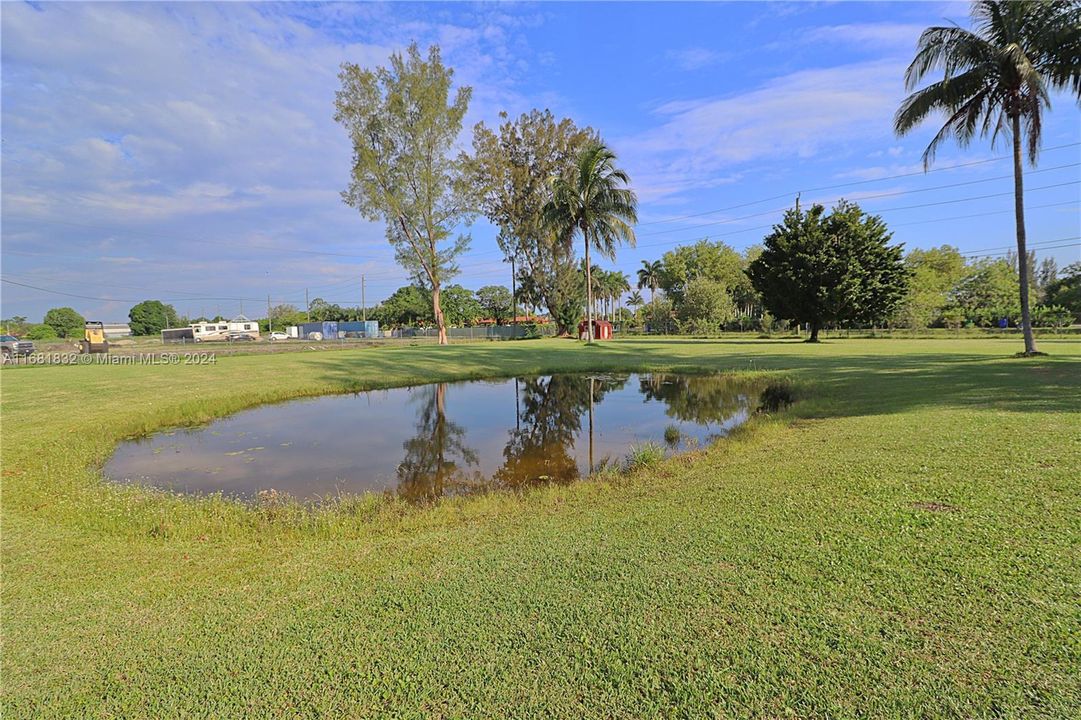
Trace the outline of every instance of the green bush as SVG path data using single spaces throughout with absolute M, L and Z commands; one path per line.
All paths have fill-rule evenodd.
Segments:
M 52 326 L 44 324 L 33 325 L 26 333 L 25 337 L 30 340 L 50 340 L 59 338 L 56 332 Z
M 1061 328 L 1069 326 L 1072 320 L 1072 314 L 1067 308 L 1057 305 L 1052 305 L 1048 306 L 1038 305 L 1032 310 L 1032 322 L 1035 327 L 1044 327 Z

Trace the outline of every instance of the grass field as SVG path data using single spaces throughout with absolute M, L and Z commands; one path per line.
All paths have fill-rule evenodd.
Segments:
M 628 340 L 584 348 L 571 340 L 225 357 L 212 366 L 5 367 L 2 382 L 3 717 L 704 717 L 1077 717 L 1081 708 L 1081 348 L 1076 341 L 1042 341 L 1049 358 L 1015 360 L 1016 340 L 837 340 L 816 346 L 789 341 Z M 311 513 L 273 506 L 253 509 L 214 499 L 198 501 L 103 485 L 96 469 L 123 436 L 174 424 L 203 421 L 257 403 L 304 395 L 429 380 L 577 369 L 693 369 L 773 372 L 794 382 L 802 399 L 787 413 L 757 419 L 727 442 L 631 474 L 517 495 L 497 494 L 415 509 L 381 499 L 353 502 Z

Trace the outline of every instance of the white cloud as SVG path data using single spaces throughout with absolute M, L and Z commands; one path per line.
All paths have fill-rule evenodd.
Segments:
M 802 40 L 809 43 L 829 43 L 866 46 L 882 51 L 900 48 L 914 49 L 919 36 L 928 25 L 911 23 L 884 23 L 857 23 L 814 27 L 800 32 Z
M 266 294 L 269 285 L 284 293 L 369 270 L 372 299 L 379 299 L 381 275 L 388 286 L 401 278 L 380 225 L 366 222 L 338 196 L 349 180 L 351 150 L 344 132 L 332 119 L 339 63 L 380 64 L 411 41 L 441 44 L 445 62 L 456 69 L 455 81 L 476 88 L 466 127 L 503 109 L 527 109 L 526 100 L 512 90 L 524 54 L 519 27 L 541 21 L 535 16 L 512 18 L 498 8 L 456 9 L 457 22 L 431 20 L 409 6 L 325 5 L 195 4 L 9 4 L 3 8 L 3 182 L 4 248 L 13 250 L 49 248 L 57 259 L 5 256 L 6 271 L 38 274 L 41 286 L 77 293 L 78 273 L 62 272 L 63 257 L 106 251 L 118 258 L 143 258 L 140 283 L 222 294 L 221 277 L 209 278 L 186 257 L 249 255 L 260 269 L 230 278 L 228 294 Z M 318 256 L 248 250 L 246 244 L 313 249 L 364 257 L 312 260 Z M 126 263 L 112 261 L 97 276 L 98 282 L 124 284 Z M 27 297 L 41 309 L 56 299 L 4 287 L 4 300 Z M 107 286 L 94 291 L 106 297 Z
M 666 57 L 680 69 L 686 71 L 693 71 L 717 64 L 726 58 L 727 54 L 706 48 L 698 47 L 692 47 L 680 50 L 668 51 Z
M 767 82 L 755 89 L 731 96 L 675 101 L 660 106 L 655 112 L 661 122 L 650 130 L 616 142 L 646 198 L 722 183 L 744 164 L 779 158 L 810 158 L 826 151 L 842 151 L 861 140 L 891 138 L 891 117 L 901 95 L 898 65 L 891 62 L 872 62 L 796 72 Z

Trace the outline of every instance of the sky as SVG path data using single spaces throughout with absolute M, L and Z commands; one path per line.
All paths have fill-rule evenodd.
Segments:
M 160 298 L 187 315 L 265 315 L 266 303 L 304 305 L 305 296 L 356 307 L 363 297 L 370 307 L 410 280 L 394 260 L 381 224 L 366 221 L 339 196 L 350 180 L 351 146 L 332 113 L 341 62 L 374 67 L 413 42 L 439 45 L 457 84 L 474 88 L 460 143 L 468 149 L 475 123 L 498 124 L 501 110 L 514 116 L 537 107 L 594 127 L 617 154 L 639 197 L 638 246 L 599 264 L 629 273 L 673 247 L 707 237 L 742 250 L 762 239 L 800 191 L 803 205 L 846 198 L 881 216 L 906 249 L 952 244 L 971 256 L 1003 256 L 1014 243 L 1010 148 L 979 139 L 966 149 L 948 142 L 926 174 L 920 156 L 938 128 L 932 121 L 902 139 L 892 133 L 892 116 L 904 95 L 903 73 L 926 26 L 969 21 L 966 3 L 530 3 L 524 4 L 0 3 L 0 96 L 1 315 L 39 319 L 49 307 L 71 306 L 90 319 L 123 323 L 133 303 Z M 1029 243 L 1039 258 L 1054 256 L 1060 267 L 1081 258 L 1081 113 L 1075 100 L 1057 95 L 1045 118 L 1043 152 L 1025 180 Z M 479 217 L 468 229 L 473 241 L 456 282 L 472 289 L 511 282 L 491 225 Z

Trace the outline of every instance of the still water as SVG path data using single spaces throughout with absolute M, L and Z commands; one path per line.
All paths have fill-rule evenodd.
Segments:
M 248 410 L 198 428 L 167 431 L 121 444 L 105 467 L 105 474 L 114 481 L 139 483 L 176 492 L 215 493 L 250 499 L 269 489 L 305 500 L 321 500 L 344 494 L 390 491 L 413 501 L 491 489 L 512 489 L 540 483 L 572 481 L 607 465 L 621 463 L 633 447 L 651 441 L 673 452 L 709 443 L 747 420 L 758 395 L 749 384 L 730 375 L 651 374 L 567 374 L 486 381 L 434 384 L 298 400 Z

